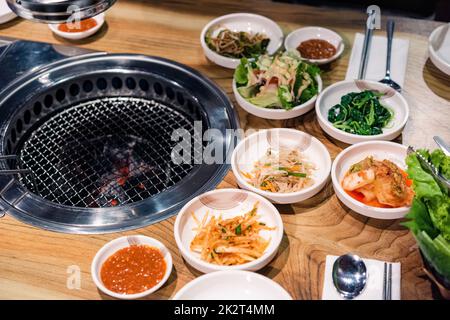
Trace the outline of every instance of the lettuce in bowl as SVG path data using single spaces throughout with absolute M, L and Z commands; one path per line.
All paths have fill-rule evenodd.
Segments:
M 234 74 L 234 78 L 238 92 L 245 99 L 252 104 L 260 107 L 289 110 L 306 102 L 318 94 L 319 89 L 318 84 L 315 78 L 320 73 L 320 69 L 316 65 L 312 65 L 302 61 L 298 53 L 292 52 L 285 52 L 274 56 L 264 55 L 254 58 L 242 58 Z
M 410 220 L 403 224 L 408 227 L 412 232 L 424 256 L 440 275 L 450 281 L 450 202 L 449 191 L 445 188 L 441 187 L 435 180 L 432 175 L 422 168 L 416 154 L 409 154 L 406 159 L 406 163 L 408 167 L 407 172 L 409 176 L 413 181 L 413 186 L 415 193 L 415 197 L 409 213 L 406 217 Z M 441 174 L 448 179 L 450 179 L 450 157 L 445 155 L 441 150 L 436 150 L 432 152 L 425 150 L 418 150 L 422 155 L 435 165 Z

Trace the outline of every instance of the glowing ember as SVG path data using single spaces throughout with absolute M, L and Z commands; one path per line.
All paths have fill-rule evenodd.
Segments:
M 117 206 L 127 201 L 128 197 L 126 192 L 131 189 L 135 188 L 141 191 L 146 189 L 144 183 L 140 182 L 146 173 L 151 174 L 154 168 L 146 163 L 137 156 L 135 150 L 142 139 L 131 136 L 127 138 L 126 144 L 119 144 L 115 141 L 119 140 L 110 139 L 104 144 L 102 156 L 106 158 L 111 164 L 111 170 L 103 175 L 99 180 L 99 193 L 96 199 L 96 203 L 100 206 Z

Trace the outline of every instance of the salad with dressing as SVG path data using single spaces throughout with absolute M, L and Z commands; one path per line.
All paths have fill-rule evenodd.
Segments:
M 261 55 L 255 58 L 242 58 L 240 63 L 235 71 L 234 78 L 239 94 L 249 102 L 257 106 L 267 108 L 283 109 L 288 110 L 306 102 L 318 94 L 318 84 L 315 78 L 321 71 L 316 65 L 312 65 L 302 61 L 299 54 L 294 51 L 289 51 L 274 56 L 266 55 Z

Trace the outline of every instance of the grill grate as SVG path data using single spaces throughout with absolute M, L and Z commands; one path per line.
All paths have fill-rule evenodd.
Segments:
M 194 168 L 193 164 L 174 164 L 171 159 L 171 151 L 177 142 L 171 140 L 172 131 L 181 128 L 190 132 L 193 138 L 194 125 L 192 119 L 173 109 L 155 101 L 139 98 L 118 98 L 106 97 L 75 105 L 52 117 L 41 125 L 23 145 L 18 151 L 20 168 L 30 169 L 32 173 L 21 177 L 20 181 L 33 192 L 48 200 L 59 204 L 80 207 L 107 207 L 128 204 L 145 199 L 166 190 L 181 180 Z

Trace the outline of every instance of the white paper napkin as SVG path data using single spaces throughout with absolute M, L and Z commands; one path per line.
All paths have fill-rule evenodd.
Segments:
M 384 261 L 369 259 L 363 259 L 364 262 L 367 268 L 367 277 L 368 275 L 366 286 L 363 291 L 355 300 L 381 300 L 383 292 L 383 283 Z M 322 295 L 322 300 L 345 300 L 340 295 L 334 286 L 332 279 L 332 271 L 333 265 L 338 256 L 328 255 L 326 258 L 325 274 L 324 279 L 324 285 Z M 392 300 L 400 300 L 401 284 L 401 263 L 392 263 Z
M 383 36 L 373 36 L 366 69 L 365 79 L 370 80 L 379 81 L 385 76 L 387 45 L 387 38 Z M 399 39 L 394 36 L 392 45 L 391 66 L 391 78 L 403 88 L 408 57 L 409 40 L 405 39 Z M 360 66 L 362 49 L 364 41 L 364 35 L 360 33 L 356 33 L 345 80 L 353 80 L 358 78 L 359 66 Z

